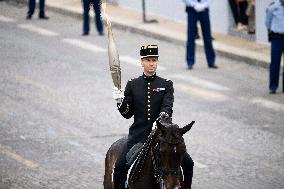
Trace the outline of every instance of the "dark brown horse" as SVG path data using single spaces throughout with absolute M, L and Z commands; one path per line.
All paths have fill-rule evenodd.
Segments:
M 194 121 L 182 128 L 179 128 L 176 124 L 165 122 L 157 122 L 157 129 L 152 132 L 148 138 L 148 140 L 143 146 L 144 153 L 141 152 L 136 161 L 140 161 L 131 174 L 128 184 L 129 189 L 183 189 L 183 181 L 181 165 L 184 155 L 186 151 L 186 147 L 182 135 L 189 131 L 194 123 Z M 114 189 L 113 179 L 112 178 L 115 162 L 120 152 L 123 145 L 127 140 L 127 138 L 122 138 L 112 144 L 106 155 L 105 164 L 104 189 Z

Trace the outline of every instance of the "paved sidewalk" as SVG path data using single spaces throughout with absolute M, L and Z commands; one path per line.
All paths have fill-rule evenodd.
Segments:
M 142 22 L 142 16 L 139 12 L 110 4 L 108 4 L 107 8 L 107 12 L 111 19 L 113 27 L 127 30 L 156 38 L 162 39 L 168 41 L 182 45 L 185 45 L 186 41 L 186 24 L 159 17 L 158 16 L 152 17 L 158 20 L 158 23 L 146 24 Z M 242 39 L 238 37 L 231 36 L 218 33 L 213 33 L 214 41 L 214 47 L 217 52 L 217 54 L 241 61 L 243 61 L 247 63 L 264 67 L 268 67 L 270 60 L 270 46 Z M 81 0 L 47 0 L 46 3 L 47 9 L 61 13 L 67 15 L 75 17 L 82 18 L 82 9 Z M 203 39 L 196 41 L 197 45 L 203 47 Z M 151 16 L 148 15 L 148 18 L 151 19 Z M 24 2 L 26 2 L 22 0 L 16 0 Z M 94 11 L 90 11 L 91 13 Z

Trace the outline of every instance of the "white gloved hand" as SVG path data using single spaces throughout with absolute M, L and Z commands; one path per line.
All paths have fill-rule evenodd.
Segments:
M 120 90 L 116 87 L 114 87 L 113 92 L 113 99 L 114 99 L 118 102 L 116 103 L 121 103 L 122 102 L 124 97 L 124 93 L 123 90 Z
M 205 10 L 206 6 L 205 5 L 201 3 L 197 3 L 194 7 L 194 8 L 197 12 L 201 12 Z
M 152 125 L 152 130 L 158 129 L 157 128 L 156 120 Z

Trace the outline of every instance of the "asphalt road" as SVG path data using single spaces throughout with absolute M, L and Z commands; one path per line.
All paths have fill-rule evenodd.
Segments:
M 87 37 L 81 36 L 81 20 L 49 12 L 50 20 L 46 21 L 38 20 L 36 13 L 33 19 L 29 21 L 25 20 L 26 7 L 16 7 L 1 1 L 0 6 L 0 189 L 60 188 L 103 189 L 104 159 L 107 150 L 114 141 L 126 135 L 132 120 L 126 120 L 121 117 L 112 98 L 112 83 L 108 67 L 107 44 L 107 36 L 98 36 L 92 23 L 91 35 Z M 197 122 L 190 132 L 185 135 L 187 149 L 195 162 L 193 188 L 206 189 L 284 189 L 284 94 L 279 92 L 275 95 L 268 95 L 268 73 L 266 69 L 221 57 L 217 57 L 218 70 L 207 69 L 203 50 L 197 50 L 197 63 L 192 71 L 185 70 L 184 47 L 125 31 L 113 29 L 121 60 L 123 87 L 127 80 L 142 74 L 142 69 L 139 63 L 139 49 L 142 44 L 158 44 L 160 49 L 160 68 L 157 75 L 173 80 L 175 89 L 175 97 L 173 121 L 182 127 L 193 120 Z

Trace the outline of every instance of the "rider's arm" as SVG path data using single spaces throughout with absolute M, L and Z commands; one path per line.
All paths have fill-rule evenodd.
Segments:
M 125 96 L 122 102 L 123 103 L 118 103 L 117 105 L 118 109 L 122 116 L 126 118 L 127 119 L 131 118 L 133 115 L 133 105 L 132 101 L 133 101 L 131 89 L 131 81 L 128 81 L 125 88 L 124 96 Z
M 172 111 L 173 106 L 174 98 L 173 92 L 174 94 L 173 82 L 171 80 L 167 80 L 166 82 L 166 86 L 165 93 L 162 103 L 160 114 L 161 117 L 165 117 L 163 116 L 169 117 L 167 116 L 171 117 L 172 115 L 173 109 Z

